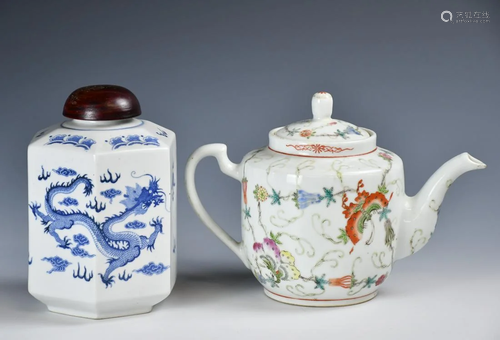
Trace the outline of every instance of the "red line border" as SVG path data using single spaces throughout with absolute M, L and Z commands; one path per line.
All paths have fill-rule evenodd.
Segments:
M 371 151 L 365 153 L 352 155 L 347 155 L 341 156 L 343 155 L 334 156 L 330 156 L 302 155 L 287 153 L 275 150 L 268 146 L 269 149 L 274 152 L 286 155 L 299 157 L 314 158 L 343 158 L 361 156 L 366 155 L 374 152 L 379 148 L 377 147 Z
M 265 290 L 272 294 L 280 297 L 289 299 L 293 300 L 312 301 L 324 302 L 335 301 L 344 301 L 360 299 L 371 295 L 377 292 L 375 291 L 373 292 L 362 296 L 349 298 L 341 299 L 310 299 L 298 298 L 290 297 L 282 295 L 272 292 L 267 289 Z

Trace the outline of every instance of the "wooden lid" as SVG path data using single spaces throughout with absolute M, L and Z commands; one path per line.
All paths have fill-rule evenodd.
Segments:
M 71 93 L 64 104 L 63 113 L 64 116 L 72 119 L 97 121 L 108 120 L 116 120 L 132 118 L 141 115 L 141 110 L 139 102 L 136 96 L 129 90 L 123 87 L 115 85 L 92 85 L 79 88 Z

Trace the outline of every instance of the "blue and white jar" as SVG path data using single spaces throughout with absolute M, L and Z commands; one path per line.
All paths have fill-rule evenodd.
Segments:
M 70 120 L 42 130 L 35 135 L 28 148 L 29 218 L 29 292 L 54 312 L 96 319 L 146 313 L 169 295 L 175 283 L 176 271 L 176 137 L 174 132 L 148 121 L 136 118 L 142 113 L 139 102 L 133 93 L 123 87 L 110 85 L 98 85 L 77 89 L 67 99 L 62 114 Z

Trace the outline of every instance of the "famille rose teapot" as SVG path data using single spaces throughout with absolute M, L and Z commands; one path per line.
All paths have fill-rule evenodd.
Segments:
M 211 144 L 200 147 L 191 156 L 186 167 L 186 185 L 191 204 L 201 219 L 246 265 L 264 287 L 266 295 L 277 301 L 304 306 L 343 306 L 365 302 L 375 297 L 379 287 L 390 274 L 393 263 L 420 250 L 433 234 L 440 206 L 447 190 L 457 177 L 468 171 L 486 168 L 485 164 L 465 152 L 451 159 L 435 172 L 415 197 L 405 195 L 403 162 L 395 153 L 377 146 L 375 132 L 331 117 L 333 106 L 332 95 L 320 91 L 312 97 L 313 118 L 271 130 L 269 134 L 269 146 L 249 152 L 238 165 L 228 159 L 225 144 Z M 242 183 L 242 240 L 239 244 L 217 225 L 201 204 L 195 186 L 195 169 L 200 160 L 208 156 L 215 156 L 222 172 Z
M 149 121 L 137 118 L 142 113 L 139 101 L 129 89 L 113 85 L 85 86 L 72 92 L 65 102 L 63 114 L 68 120 L 39 131 L 33 138 L 28 148 L 29 224 L 29 292 L 51 311 L 76 316 L 97 319 L 145 313 L 169 295 L 176 281 L 176 136 L 174 132 Z

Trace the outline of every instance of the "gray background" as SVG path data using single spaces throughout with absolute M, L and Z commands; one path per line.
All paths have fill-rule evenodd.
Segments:
M 0 111 L 2 115 L 0 147 L 0 339 L 15 335 L 22 339 L 52 337 L 62 331 L 73 339 L 106 336 L 165 338 L 194 338 L 192 331 L 204 332 L 198 338 L 250 337 L 264 339 L 273 337 L 304 338 L 318 327 L 317 337 L 427 338 L 500 339 L 498 317 L 500 266 L 498 214 L 498 131 L 500 123 L 500 1 L 126 1 L 46 2 L 1 1 L 0 6 Z M 339 309 L 298 308 L 273 302 L 264 296 L 258 283 L 233 254 L 204 227 L 188 204 L 183 184 L 184 165 L 190 153 L 203 144 L 217 142 L 228 144 L 229 158 L 238 163 L 247 151 L 266 145 L 269 129 L 311 116 L 310 99 L 316 91 L 328 91 L 334 96 L 336 117 L 377 131 L 379 145 L 397 153 L 405 161 L 407 194 L 414 195 L 430 175 L 445 161 L 465 150 L 489 165 L 485 171 L 466 173 L 451 187 L 442 207 L 437 229 L 431 241 L 419 254 L 397 263 L 392 275 L 383 286 L 379 297 L 367 304 Z M 62 120 L 62 106 L 69 93 L 80 86 L 105 83 L 122 85 L 133 91 L 141 102 L 144 118 L 177 131 L 179 175 L 178 218 L 179 279 L 172 295 L 148 315 L 95 322 L 52 314 L 27 293 L 27 221 L 26 148 L 35 131 Z M 214 159 L 203 161 L 197 172 L 197 187 L 208 211 L 234 238 L 239 238 L 240 183 L 220 174 Z M 442 11 L 490 11 L 491 23 L 445 23 L 439 18 Z

